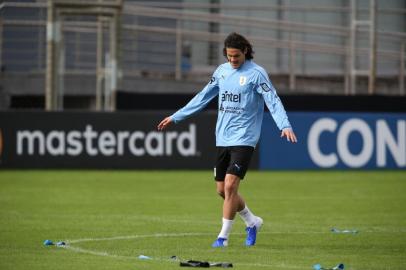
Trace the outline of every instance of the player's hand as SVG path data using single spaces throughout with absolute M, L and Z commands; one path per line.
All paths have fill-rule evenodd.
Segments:
M 282 130 L 281 137 L 281 138 L 286 136 L 287 141 L 289 141 L 293 143 L 296 143 L 297 141 L 296 135 L 295 134 L 292 129 L 293 128 L 285 128 Z
M 172 120 L 171 117 L 167 117 L 161 121 L 158 125 L 157 128 L 159 131 L 164 130 L 171 122 L 172 124 Z

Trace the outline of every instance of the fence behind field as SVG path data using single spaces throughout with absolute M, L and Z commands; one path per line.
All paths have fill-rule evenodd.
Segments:
M 224 62 L 222 51 L 224 37 L 232 30 L 246 35 L 252 42 L 257 56 L 255 60 L 275 76 L 286 77 L 288 90 L 294 92 L 301 88 L 297 82 L 302 78 L 316 78 L 328 81 L 339 80 L 341 94 L 358 94 L 363 93 L 405 95 L 404 79 L 405 75 L 406 10 L 403 1 L 396 2 L 394 6 L 379 0 L 359 1 L 353 0 L 343 7 L 331 1 L 323 1 L 323 6 L 316 5 L 316 1 L 298 2 L 292 1 L 290 5 L 283 1 L 273 5 L 258 1 L 248 4 L 237 1 L 223 1 L 198 2 L 171 2 L 127 1 L 123 3 L 118 43 L 119 70 L 114 71 L 111 65 L 109 51 L 113 43 L 109 42 L 111 34 L 107 18 L 101 14 L 90 16 L 65 14 L 62 28 L 64 51 L 64 64 L 58 75 L 66 76 L 96 77 L 105 92 L 112 72 L 118 72 L 119 87 L 137 78 L 168 79 L 204 82 L 217 64 Z M 8 2 L 1 3 L 0 38 L 0 62 L 3 73 L 45 75 L 46 71 L 47 13 L 48 1 L 38 1 L 34 3 Z M 376 79 L 394 81 L 399 87 L 376 87 Z M 328 92 L 320 86 L 315 92 Z

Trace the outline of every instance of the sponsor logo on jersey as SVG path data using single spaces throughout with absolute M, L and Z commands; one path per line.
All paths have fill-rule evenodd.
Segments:
M 247 77 L 243 76 L 240 76 L 239 83 L 241 86 L 245 85 L 247 80 Z
M 213 84 L 215 82 L 216 78 L 215 77 L 211 77 L 209 84 Z
M 267 92 L 271 90 L 271 89 L 268 85 L 267 83 L 261 83 L 260 85 L 263 90 L 263 91 Z
M 224 101 L 240 103 L 241 101 L 241 93 L 239 94 L 234 94 L 230 92 L 226 91 L 225 92 L 221 94 L 221 101 L 224 102 Z

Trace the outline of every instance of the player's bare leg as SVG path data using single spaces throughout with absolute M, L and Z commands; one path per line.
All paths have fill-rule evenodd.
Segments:
M 230 220 L 233 220 L 237 211 L 241 211 L 245 206 L 245 202 L 238 192 L 240 182 L 240 178 L 238 176 L 230 174 L 226 174 L 226 176 L 224 182 L 224 193 L 223 214 L 223 218 Z
M 238 176 L 227 174 L 224 180 L 225 181 L 217 182 L 217 191 L 220 196 L 224 199 L 223 206 L 223 211 L 222 228 L 218 236 L 217 240 L 213 243 L 212 247 L 223 247 L 228 245 L 229 234 L 231 230 L 234 220 L 235 215 L 238 209 L 243 209 L 245 203 L 241 197 L 238 193 L 238 189 L 240 180 Z
M 241 217 L 247 225 L 247 236 L 246 245 L 250 246 L 255 244 L 257 231 L 262 224 L 262 219 L 254 215 L 248 208 L 243 198 L 238 192 L 239 187 L 240 179 L 239 177 L 231 174 L 227 174 L 224 181 L 217 181 L 216 183 L 217 193 L 224 199 L 223 208 L 223 224 L 222 229 L 216 241 L 213 245 L 213 247 L 220 247 L 228 245 L 228 237 L 237 211 Z

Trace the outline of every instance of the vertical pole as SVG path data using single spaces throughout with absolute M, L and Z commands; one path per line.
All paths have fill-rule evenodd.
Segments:
M 296 58 L 296 51 L 295 44 L 291 41 L 293 40 L 289 40 L 290 45 L 289 56 L 289 90 L 294 90 L 296 87 L 296 78 L 295 74 Z
M 285 10 L 286 1 L 290 2 L 288 1 L 290 0 L 276 0 L 277 4 L 276 4 L 278 8 L 277 11 L 277 19 L 278 21 L 276 33 L 277 39 L 279 41 L 283 41 L 284 31 L 281 30 L 281 25 L 279 22 L 283 21 L 285 19 L 289 20 L 287 19 L 289 18 L 283 18 L 286 16 L 284 16 L 288 11 Z M 283 54 L 284 49 L 282 48 L 276 48 L 276 65 L 277 69 L 282 70 L 283 64 L 283 58 L 284 52 Z M 288 33 L 289 35 L 289 43 L 291 40 L 291 33 L 290 29 Z
M 57 90 L 55 97 L 56 101 L 56 105 L 55 109 L 62 110 L 63 110 L 64 106 L 63 102 L 64 94 L 64 86 L 65 64 L 65 48 L 63 38 L 63 18 L 64 17 L 60 16 L 60 22 L 56 25 L 58 26 L 57 30 L 59 34 L 60 39 L 59 37 L 57 44 L 58 56 L 57 60 L 58 58 L 57 64 L 58 62 L 57 73 L 57 86 L 56 90 Z
M 370 65 L 369 74 L 368 89 L 368 93 L 371 95 L 375 93 L 375 89 L 376 69 L 376 52 L 377 48 L 376 43 L 376 0 L 370 0 L 370 41 L 370 52 L 369 59 Z
M 40 70 L 41 70 L 43 61 L 42 57 L 43 47 L 42 49 L 43 39 L 43 28 L 41 27 L 39 27 L 38 36 L 38 45 L 37 43 L 38 56 L 37 69 Z M 39 16 L 38 20 L 41 21 L 43 16 L 43 10 L 41 7 L 39 10 Z
M 59 105 L 60 89 L 60 83 L 61 79 L 59 75 L 60 75 L 61 55 L 62 48 L 61 43 L 62 45 L 61 38 L 62 33 L 61 24 L 61 18 L 58 14 L 58 10 L 54 10 L 55 14 L 54 19 L 54 28 L 53 26 L 55 40 L 54 38 L 54 53 L 53 51 L 54 59 L 52 69 L 53 77 L 54 79 L 52 89 L 52 110 L 56 110 L 59 109 Z
M 118 14 L 116 13 L 112 19 L 111 21 L 110 28 L 110 55 L 111 85 L 110 100 L 109 109 L 114 112 L 115 108 L 117 90 L 118 68 L 117 64 L 118 60 L 118 53 L 117 49 L 118 41 L 118 35 L 117 31 L 118 23 Z
M 175 58 L 176 56 L 175 63 L 176 67 L 175 68 L 175 79 L 177 80 L 181 80 L 182 74 L 181 68 L 182 56 L 182 46 L 181 27 L 181 21 L 178 19 L 177 18 L 176 25 L 176 49 Z
M 350 77 L 351 71 L 350 73 L 351 67 L 351 46 L 352 42 L 351 38 L 352 38 L 351 30 L 352 21 L 351 18 L 348 24 L 348 31 L 345 36 L 346 40 L 345 60 L 343 74 L 344 72 L 344 93 L 345 95 L 349 95 L 350 91 L 350 83 L 351 79 Z M 343 13 L 342 16 L 346 16 L 348 15 Z M 350 13 L 352 13 L 352 10 L 350 10 Z
M 355 72 L 356 68 L 356 47 L 355 32 L 357 31 L 356 27 L 356 8 L 357 10 L 356 4 L 356 0 L 351 0 L 351 21 L 350 42 L 350 81 L 349 94 L 350 94 L 354 95 L 356 91 L 356 76 Z
M 3 21 L 1 17 L 0 19 L 0 73 L 2 72 L 1 69 L 3 68 L 2 63 L 2 54 L 3 38 Z
M 81 54 L 80 47 L 81 37 L 80 32 L 76 32 L 75 35 L 74 45 L 75 49 L 74 48 L 75 56 L 75 60 L 72 62 L 75 64 L 74 68 L 77 68 L 79 61 L 80 63 Z
M 99 15 L 98 17 L 97 32 L 97 53 L 96 58 L 97 56 L 96 63 L 96 111 L 100 111 L 102 107 L 102 98 L 103 76 L 103 44 L 103 24 L 102 19 Z
M 45 110 L 49 111 L 54 109 L 53 102 L 54 83 L 55 81 L 54 73 L 55 55 L 54 49 L 55 47 L 55 18 L 54 5 L 52 0 L 48 0 L 47 21 L 47 45 L 46 68 L 46 73 L 45 106 Z
M 115 78 L 115 82 L 116 86 L 113 98 L 114 98 L 113 102 L 113 106 L 114 110 L 116 110 L 117 102 L 117 93 L 120 86 L 121 88 L 121 80 L 123 76 L 122 69 L 122 52 L 120 51 L 121 45 L 121 34 L 122 16 L 122 12 L 123 0 L 120 0 L 116 2 L 118 2 L 119 6 L 116 10 L 115 15 L 115 24 L 116 34 L 115 38 L 116 54 L 116 65 Z
M 211 41 L 210 41 L 208 45 L 208 64 L 211 65 L 216 65 L 218 62 L 219 48 L 218 44 Z M 209 2 L 210 7 L 209 11 L 211 15 L 218 15 L 220 12 L 220 0 L 210 0 L 206 2 Z M 208 30 L 210 35 L 214 35 L 219 34 L 220 30 L 220 24 L 216 22 L 210 21 L 208 24 L 209 30 Z
M 345 95 L 349 95 L 350 93 L 350 84 L 351 80 L 350 76 L 351 72 L 350 73 L 351 67 L 351 52 L 350 38 L 348 38 L 347 45 L 346 53 L 345 57 L 344 72 L 344 85 L 345 89 L 344 91 Z
M 401 44 L 400 59 L 400 64 L 399 83 L 399 94 L 403 96 L 405 95 L 405 56 L 405 50 L 406 44 L 405 42 Z
M 105 59 L 104 64 L 105 62 L 104 75 L 105 80 L 104 87 L 104 104 L 103 108 L 105 111 L 108 110 L 111 98 L 111 71 L 110 54 L 107 52 L 105 55 Z

